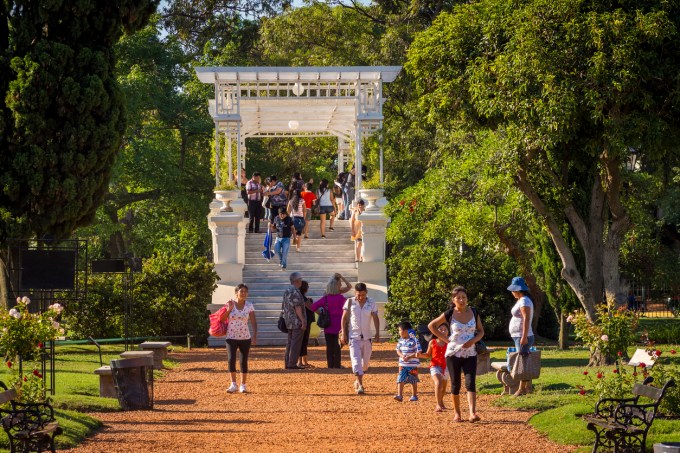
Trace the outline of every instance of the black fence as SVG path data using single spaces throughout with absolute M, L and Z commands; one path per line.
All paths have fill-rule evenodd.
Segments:
M 627 301 L 628 309 L 638 311 L 641 317 L 658 318 L 665 318 L 680 317 L 680 294 L 671 291 L 667 289 L 657 289 L 644 286 L 639 286 L 631 285 L 631 289 Z

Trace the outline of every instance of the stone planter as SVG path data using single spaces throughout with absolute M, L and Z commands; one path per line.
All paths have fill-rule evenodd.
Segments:
M 223 207 L 219 210 L 222 212 L 233 212 L 233 208 L 231 206 L 231 202 L 240 198 L 240 191 L 236 190 L 215 190 L 214 192 L 217 200 L 223 203 Z
M 359 193 L 361 198 L 366 200 L 367 204 L 366 209 L 367 212 L 380 211 L 381 207 L 376 204 L 377 200 L 383 198 L 384 193 L 384 189 L 360 189 Z

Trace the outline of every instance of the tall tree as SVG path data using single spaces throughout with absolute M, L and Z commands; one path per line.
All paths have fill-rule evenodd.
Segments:
M 244 36 L 242 32 L 249 29 L 257 32 L 257 27 L 252 27 L 256 22 L 258 18 L 275 16 L 291 6 L 291 0 L 171 0 L 164 3 L 161 13 L 162 22 L 168 34 L 176 38 L 183 46 L 187 52 L 195 56 L 199 56 L 210 49 L 222 49 L 238 42 Z M 254 18 L 254 22 L 247 19 L 247 17 Z
M 452 13 L 442 13 L 430 28 L 416 39 L 409 53 L 408 70 L 415 76 L 422 103 L 429 111 L 427 119 L 445 127 L 470 131 L 484 128 L 499 136 L 499 151 L 512 159 L 507 171 L 543 220 L 563 265 L 561 275 L 570 285 L 591 320 L 596 318 L 595 308 L 603 299 L 621 297 L 620 248 L 631 223 L 625 204 L 624 182 L 630 177 L 625 168 L 632 149 L 650 163 L 670 154 L 677 156 L 679 95 L 678 75 L 680 66 L 680 10 L 675 2 L 597 2 L 566 0 L 542 0 L 508 1 L 486 0 L 456 7 Z M 569 224 L 576 239 L 575 250 L 562 233 L 564 224 Z M 583 255 L 583 267 L 576 260 L 578 254 Z
M 125 125 L 125 109 L 120 90 L 113 74 L 115 63 L 113 46 L 124 33 L 132 33 L 144 25 L 157 6 L 158 0 L 119 0 L 115 2 L 100 2 L 93 0 L 50 2 L 34 0 L 8 0 L 0 4 L 0 155 L 0 243 L 5 243 L 8 237 L 41 236 L 48 233 L 59 238 L 66 236 L 77 227 L 91 221 L 107 189 L 111 166 L 119 149 Z M 5 296 L 5 272 L 1 273 L 0 285 Z

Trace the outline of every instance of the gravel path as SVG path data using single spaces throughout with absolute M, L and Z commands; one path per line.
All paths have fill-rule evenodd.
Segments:
M 489 402 L 497 396 L 480 395 L 478 411 L 483 421 L 475 424 L 452 422 L 452 411 L 435 414 L 432 382 L 425 367 L 421 367 L 420 401 L 399 403 L 392 399 L 395 390 L 396 360 L 393 343 L 374 346 L 372 365 L 365 379 L 367 395 L 359 396 L 352 393 L 352 378 L 348 370 L 325 370 L 325 347 L 310 347 L 310 362 L 319 368 L 303 371 L 283 370 L 283 348 L 253 348 L 250 355 L 249 394 L 227 394 L 226 351 L 200 349 L 171 355 L 182 364 L 155 383 L 155 410 L 91 414 L 104 422 L 104 427 L 73 452 L 183 452 L 214 451 L 351 451 L 504 452 L 563 452 L 571 449 L 551 442 L 526 424 L 532 413 L 493 407 Z M 343 348 L 343 366 L 349 363 L 347 348 Z

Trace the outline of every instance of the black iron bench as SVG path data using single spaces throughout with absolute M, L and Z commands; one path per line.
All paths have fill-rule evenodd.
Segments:
M 4 383 L 0 382 L 0 388 L 4 389 L 0 394 L 0 407 L 10 403 L 10 408 L 0 408 L 0 421 L 9 439 L 11 452 L 36 452 L 48 451 L 55 452 L 54 437 L 63 433 L 54 417 L 53 407 L 46 403 L 23 404 L 16 401 L 17 391 L 13 388 L 9 390 Z
M 618 453 L 627 452 L 645 452 L 646 436 L 656 415 L 658 407 L 668 388 L 674 386 L 675 382 L 671 379 L 660 388 L 649 385 L 654 379 L 648 376 L 642 384 L 636 383 L 631 391 L 634 397 L 618 399 L 606 398 L 600 399 L 595 406 L 595 413 L 584 417 L 588 423 L 587 428 L 595 432 L 595 442 L 592 452 L 597 452 L 600 447 L 606 448 Z M 648 398 L 650 402 L 644 404 L 640 402 L 640 397 Z

